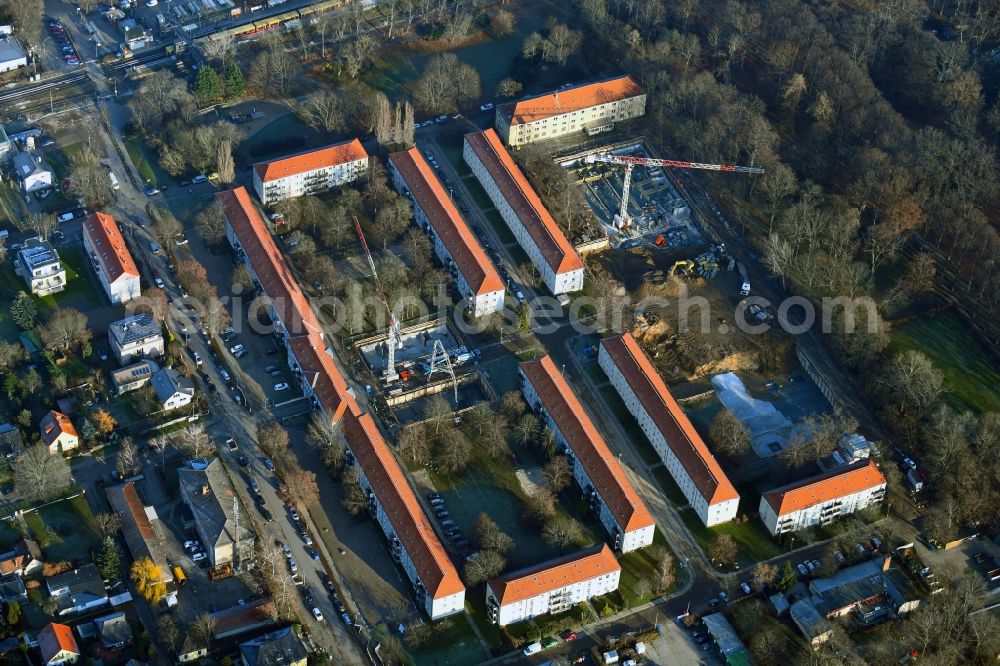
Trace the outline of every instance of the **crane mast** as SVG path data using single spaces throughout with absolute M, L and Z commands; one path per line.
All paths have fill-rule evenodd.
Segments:
M 619 224 L 622 228 L 630 226 L 630 222 L 627 209 L 628 205 L 632 172 L 635 166 L 658 167 L 708 170 L 754 174 L 763 174 L 765 170 L 759 167 L 738 166 L 734 165 L 700 163 L 694 162 L 641 157 L 605 153 L 588 155 L 584 160 L 588 163 L 598 162 L 622 166 L 626 169 L 623 180 L 622 199 L 618 219 Z
M 390 383 L 398 379 L 398 374 L 395 369 L 395 353 L 396 349 L 402 348 L 402 339 L 398 321 L 392 311 L 377 272 L 373 258 L 368 246 L 360 222 L 355 214 L 353 220 L 368 262 L 381 299 L 388 317 L 388 336 L 386 341 L 387 351 L 387 366 L 384 376 L 385 382 Z

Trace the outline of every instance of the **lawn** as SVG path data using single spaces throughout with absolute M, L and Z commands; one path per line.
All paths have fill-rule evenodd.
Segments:
M 967 329 L 960 316 L 951 310 L 923 318 L 918 317 L 893 330 L 891 348 L 894 353 L 912 349 L 925 353 L 942 373 L 951 390 L 944 397 L 945 401 L 955 409 L 983 413 L 991 411 L 1000 411 L 1000 373 L 978 341 Z
M 141 179 L 146 183 L 153 185 L 157 185 L 159 181 L 158 174 L 158 164 L 154 156 L 146 147 L 142 140 L 138 138 L 131 138 L 126 141 L 126 148 L 130 159 L 137 170 Z
M 451 627 L 436 636 L 426 644 L 413 651 L 412 657 L 415 663 L 421 666 L 462 666 L 481 662 L 487 657 L 466 615 L 462 614 L 452 616 L 446 620 L 451 622 Z
M 782 551 L 756 517 L 756 512 L 749 512 L 749 520 L 745 523 L 733 521 L 712 527 L 706 527 L 697 515 L 694 509 L 690 508 L 680 512 L 680 516 L 703 550 L 707 553 L 710 545 L 714 538 L 723 534 L 727 534 L 733 537 L 738 546 L 737 560 L 740 568 L 750 566 L 759 561 L 768 559 L 780 555 Z
M 661 462 L 659 455 L 639 426 L 636 420 L 628 410 L 615 389 L 608 384 L 598 388 L 606 403 L 612 410 L 616 419 L 625 431 L 633 445 L 638 451 L 644 462 L 649 465 Z
M 338 139 L 333 139 L 309 126 L 295 113 L 287 113 L 271 121 L 240 144 L 233 152 L 238 164 L 250 163 L 301 151 L 335 142 Z
M 25 519 L 32 534 L 44 551 L 47 559 L 54 561 L 89 561 L 91 550 L 99 545 L 100 537 L 94 516 L 84 495 L 79 496 L 48 505 L 36 511 L 25 513 Z
M 84 266 L 82 256 L 79 250 L 72 247 L 65 246 L 57 249 L 62 264 L 66 273 L 66 288 L 58 293 L 42 297 L 35 297 L 34 299 L 40 310 L 57 306 L 70 307 L 85 312 L 101 305 L 100 298 L 95 289 L 91 279 Z
M 687 506 L 688 500 L 673 478 L 669 471 L 666 467 L 662 465 L 652 470 L 652 474 L 656 479 L 668 500 L 669 500 L 676 506 Z
M 636 593 L 636 587 L 639 581 L 644 579 L 649 580 L 653 579 L 656 564 L 652 552 L 655 546 L 669 547 L 661 531 L 656 529 L 653 545 L 618 556 L 618 561 L 622 569 L 619 586 L 619 590 L 630 607 L 636 607 L 646 603 L 656 596 L 655 593 L 644 597 L 639 597 Z M 664 595 L 669 594 L 685 581 L 681 578 L 687 575 L 686 570 L 678 566 L 675 556 L 674 574 L 676 578 L 673 588 L 662 593 Z

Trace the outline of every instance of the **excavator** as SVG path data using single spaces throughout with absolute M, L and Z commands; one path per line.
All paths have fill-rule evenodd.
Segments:
M 686 276 L 692 273 L 695 268 L 695 262 L 684 259 L 675 262 L 669 270 L 669 275 L 672 276 L 679 274 L 682 276 Z

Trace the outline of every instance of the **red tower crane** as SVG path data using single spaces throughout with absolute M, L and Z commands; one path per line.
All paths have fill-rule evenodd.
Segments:
M 622 194 L 622 200 L 618 220 L 620 227 L 629 227 L 630 223 L 627 210 L 632 170 L 636 166 L 659 167 L 708 170 L 755 174 L 762 174 L 766 171 L 760 167 L 739 166 L 720 164 L 710 164 L 673 160 L 639 157 L 606 153 L 588 155 L 584 160 L 589 163 L 598 162 L 625 166 L 625 173 Z
M 392 311 L 383 287 L 377 272 L 373 258 L 368 246 L 360 222 L 355 214 L 353 220 L 360 240 L 373 275 L 374 280 L 388 317 L 388 337 L 386 342 L 387 350 L 387 365 L 384 377 L 387 384 L 399 378 L 395 368 L 395 350 L 402 347 L 402 340 L 398 321 Z

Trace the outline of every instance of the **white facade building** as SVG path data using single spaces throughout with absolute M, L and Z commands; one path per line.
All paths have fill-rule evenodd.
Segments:
M 585 131 L 591 135 L 614 128 L 614 123 L 642 116 L 645 112 L 646 94 L 632 76 L 620 76 L 600 81 L 564 88 L 554 92 L 531 97 L 515 102 L 498 106 L 496 110 L 496 130 L 508 145 L 514 147 Z
M 496 269 L 428 163 L 416 147 L 406 151 L 389 154 L 390 170 L 395 188 L 410 197 L 414 204 L 414 222 L 429 234 L 437 257 L 455 278 L 460 295 L 467 300 L 467 307 L 476 317 L 493 312 L 503 311 L 505 287 Z
M 774 535 L 790 532 L 816 525 L 828 525 L 839 518 L 883 501 L 886 489 L 886 481 L 873 460 L 867 459 L 846 467 L 837 468 L 832 471 L 784 486 L 764 493 L 759 506 L 759 514 L 769 532 Z
M 161 324 L 149 313 L 140 313 L 111 323 L 108 328 L 108 339 L 113 352 L 120 362 L 124 365 L 145 357 L 157 357 L 163 355 L 165 347 Z
M 191 380 L 171 368 L 162 368 L 153 374 L 150 381 L 162 409 L 167 411 L 186 406 L 192 402 L 194 395 L 194 386 Z
M 383 531 L 389 543 L 390 552 L 406 573 L 414 589 L 418 604 L 424 609 L 432 620 L 464 612 L 465 587 L 400 467 L 369 414 L 358 414 L 359 410 L 355 402 L 344 423 L 344 434 L 351 454 L 357 466 L 361 487 L 369 493 L 369 510 Z
M 285 199 L 318 193 L 349 183 L 367 172 L 368 156 L 358 139 L 299 153 L 272 161 L 253 164 L 253 186 L 261 202 L 266 206 Z
M 544 424 L 550 428 L 570 459 L 575 480 L 608 533 L 613 549 L 625 553 L 651 544 L 654 538 L 655 522 L 612 453 L 550 356 L 546 355 L 540 359 L 520 363 L 519 370 L 522 391 L 528 404 L 539 413 Z
M 15 270 L 22 278 L 29 287 L 32 294 L 39 296 L 45 296 L 63 291 L 66 286 L 66 273 L 57 252 L 50 243 L 36 238 L 26 241 L 21 249 L 16 252 Z
M 114 219 L 108 215 L 97 212 L 85 219 L 82 225 L 84 247 L 106 295 L 112 303 L 124 303 L 140 296 L 140 274 Z
M 655 449 L 674 480 L 706 526 L 710 526 L 729 521 L 736 517 L 739 506 L 739 495 L 710 451 L 667 388 L 658 372 L 630 333 L 601 340 L 599 355 L 599 364 Z
M 412 584 L 419 604 L 433 620 L 464 611 L 465 588 L 413 490 L 370 415 L 363 413 L 324 342 L 322 328 L 245 189 L 241 187 L 216 194 L 226 219 L 226 234 L 237 256 L 249 270 L 253 283 L 269 300 L 268 311 L 274 322 L 274 334 L 287 348 L 289 365 L 313 409 L 332 422 L 341 424 L 350 463 L 356 465 L 364 488 L 369 492 L 372 513 L 389 540 L 392 552 Z
M 43 166 L 41 159 L 27 152 L 18 152 L 13 159 L 14 169 L 21 184 L 21 188 L 24 193 L 34 192 L 52 187 L 53 179 L 52 171 Z
M 486 589 L 486 600 L 487 612 L 491 622 L 502 626 L 531 619 L 549 613 L 563 612 L 584 601 L 618 590 L 621 568 L 610 548 L 605 543 L 597 547 L 512 573 L 500 579 L 488 581 Z
M 0 73 L 16 70 L 27 65 L 27 57 L 25 52 L 17 40 L 12 36 L 9 35 L 4 38 L 0 39 Z
M 465 135 L 463 154 L 465 160 L 521 246 L 537 269 L 548 289 L 555 295 L 579 291 L 583 288 L 584 264 L 578 253 L 565 236 L 521 171 L 510 156 L 493 129 Z

